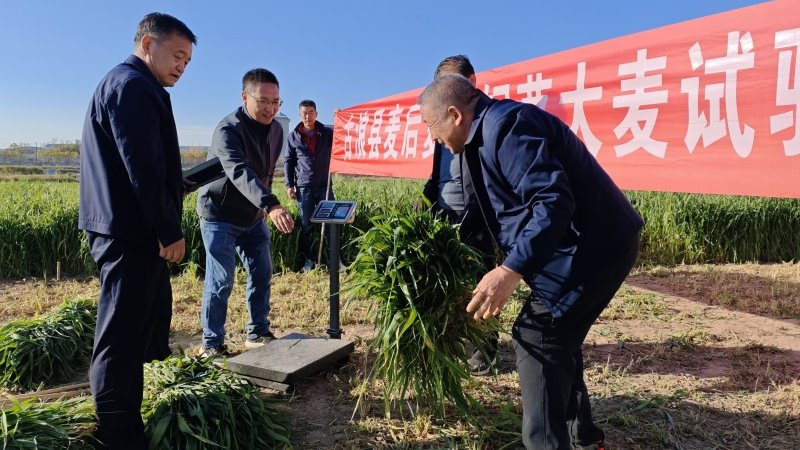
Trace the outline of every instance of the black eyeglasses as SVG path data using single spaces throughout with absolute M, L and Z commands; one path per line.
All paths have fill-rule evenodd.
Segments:
M 264 107 L 268 105 L 268 104 L 277 109 L 284 103 L 281 99 L 267 100 L 269 99 L 261 99 L 257 98 L 248 92 L 247 95 L 251 97 L 256 103 L 258 107 Z

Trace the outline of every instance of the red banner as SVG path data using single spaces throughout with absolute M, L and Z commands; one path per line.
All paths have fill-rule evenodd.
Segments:
M 687 192 L 800 198 L 800 1 L 778 0 L 651 30 L 478 73 L 477 85 L 492 97 L 535 103 L 546 97 L 540 106 L 566 121 L 622 189 Z M 420 88 L 338 111 L 335 115 L 332 172 L 427 179 L 431 170 L 433 146 L 416 104 Z

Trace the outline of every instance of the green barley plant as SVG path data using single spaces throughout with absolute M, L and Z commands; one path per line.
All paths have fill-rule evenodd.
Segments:
M 800 260 L 800 199 L 760 198 L 756 197 L 644 192 L 633 191 L 625 193 L 646 222 L 642 235 L 641 257 L 644 261 L 660 264 L 671 264 L 765 262 Z
M 94 429 L 94 407 L 90 397 L 77 397 L 71 399 L 46 403 L 31 399 L 14 403 L 0 411 L 0 430 L 2 434 L 2 449 L 61 449 L 90 450 L 94 448 L 95 441 L 91 436 Z
M 353 224 L 346 226 L 340 226 L 340 241 L 343 245 L 342 252 L 342 258 L 345 263 L 351 263 L 357 254 L 357 247 L 345 245 L 373 226 L 369 220 L 376 216 L 392 213 L 404 216 L 411 212 L 414 201 L 420 197 L 422 190 L 422 184 L 420 180 L 414 180 L 387 178 L 351 176 L 339 176 L 334 179 L 334 188 L 337 198 L 356 201 L 357 205 L 355 218 Z
M 336 199 L 357 201 L 357 211 L 353 225 L 338 226 L 339 242 L 345 244 L 351 241 L 370 227 L 369 218 L 386 213 L 389 209 L 402 213 L 410 209 L 414 199 L 418 197 L 421 190 L 421 184 L 419 180 L 348 176 L 336 176 L 333 180 Z M 304 262 L 299 253 L 299 228 L 298 203 L 288 198 L 285 189 L 273 189 L 281 202 L 296 219 L 295 228 L 292 233 L 284 234 L 276 230 L 271 221 L 267 221 L 272 233 L 271 246 L 274 270 L 278 272 L 299 270 Z M 341 256 L 342 262 L 349 263 L 356 256 L 352 246 L 343 245 Z M 312 237 L 312 247 L 317 253 L 320 239 L 319 227 Z M 323 243 L 321 263 L 327 264 L 328 252 L 328 243 L 326 239 Z M 272 187 L 283 186 L 283 179 L 276 178 Z
M 83 251 L 85 238 L 77 228 L 78 211 L 77 207 L 78 193 L 78 184 L 70 182 L 16 181 L 0 182 L 0 266 L 0 278 L 32 276 L 55 278 L 57 262 L 61 264 L 62 273 L 80 273 L 90 267 L 91 257 Z
M 291 447 L 288 437 L 285 418 L 260 393 L 256 387 L 232 373 L 214 365 L 213 360 L 191 357 L 182 354 L 145 365 L 145 388 L 142 409 L 146 432 L 150 437 L 149 448 L 185 450 L 218 448 L 223 449 L 285 448 Z
M 631 191 L 627 195 L 646 222 L 642 234 L 641 261 L 654 264 L 761 262 L 800 260 L 800 199 L 789 199 Z M 64 275 L 96 275 L 97 269 L 89 254 L 84 235 L 77 227 L 78 207 L 78 183 L 70 181 L 58 182 L 38 180 L 0 181 L 0 278 L 36 276 L 53 278 L 58 262 Z M 355 223 L 340 228 L 340 242 L 344 245 L 342 259 L 349 264 L 357 253 L 356 247 L 347 244 L 371 227 L 369 218 L 390 213 L 408 214 L 422 187 L 420 180 L 349 176 L 336 176 L 333 181 L 336 198 L 358 201 Z M 183 226 L 187 247 L 187 258 L 173 269 L 178 272 L 190 267 L 203 269 L 205 257 L 195 206 L 197 194 L 193 193 L 184 199 Z M 299 226 L 290 234 L 279 233 L 269 221 L 272 232 L 272 255 L 276 272 L 297 270 L 302 264 L 298 252 Z M 274 191 L 283 205 L 297 218 L 297 203 L 287 198 L 282 179 L 276 179 L 273 184 Z M 323 261 L 327 255 L 327 246 L 323 252 Z
M 74 376 L 78 370 L 88 363 L 92 348 L 96 318 L 96 305 L 92 300 L 84 299 L 67 300 L 56 310 L 40 318 L 10 322 L 0 327 L 0 386 L 15 390 L 29 390 L 41 385 L 49 385 L 67 380 Z
M 377 354 L 367 382 L 382 382 L 387 418 L 394 403 L 402 410 L 404 402 L 413 398 L 416 402 L 415 414 L 421 407 L 429 407 L 433 416 L 444 417 L 447 400 L 468 417 L 472 417 L 476 403 L 462 388 L 462 382 L 469 378 L 466 349 L 468 343 L 485 343 L 486 333 L 499 328 L 496 319 L 486 323 L 473 320 L 465 309 L 482 268 L 479 251 L 459 241 L 458 226 L 450 224 L 427 211 L 412 212 L 405 214 L 391 213 L 371 218 L 372 227 L 354 241 L 358 251 L 344 284 L 349 301 L 358 298 L 371 300 L 369 313 L 377 331 L 368 347 Z

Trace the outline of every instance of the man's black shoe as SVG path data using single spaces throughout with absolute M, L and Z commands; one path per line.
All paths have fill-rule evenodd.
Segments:
M 262 346 L 276 339 L 273 333 L 267 331 L 267 333 L 252 340 L 248 338 L 245 342 L 245 348 L 257 348 Z
M 469 359 L 468 363 L 470 367 L 470 373 L 474 376 L 482 376 L 486 375 L 495 368 L 497 360 L 496 354 L 485 355 L 477 349 Z

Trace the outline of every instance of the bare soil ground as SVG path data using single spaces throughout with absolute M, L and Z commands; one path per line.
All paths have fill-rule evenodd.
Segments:
M 615 300 L 593 327 L 585 343 L 586 377 L 597 421 L 606 431 L 608 449 L 794 449 L 800 440 L 800 263 L 640 268 L 630 276 Z M 483 449 L 516 448 L 518 431 L 514 422 L 520 413 L 514 355 L 507 335 L 502 337 L 497 374 L 473 379 L 464 388 L 484 405 L 485 427 L 471 427 L 454 415 L 441 420 L 426 415 L 394 411 L 391 419 L 385 417 L 378 389 L 370 388 L 358 410 L 355 403 L 371 358 L 366 344 L 374 332 L 364 313 L 365 302 L 355 302 L 342 309 L 343 338 L 356 342 L 356 352 L 342 365 L 298 383 L 292 396 L 265 389 L 265 395 L 286 400 L 277 406 L 289 416 L 292 443 L 296 449 L 441 448 Z M 276 276 L 273 286 L 273 329 L 279 336 L 295 332 L 323 335 L 328 325 L 327 274 L 290 274 Z M 44 281 L 31 279 L 0 282 L 0 323 L 49 311 L 66 298 L 97 295 L 97 280 Z M 188 275 L 174 278 L 173 347 L 196 351 L 200 348 L 199 306 L 203 283 Z M 235 351 L 243 351 L 244 307 L 243 283 L 239 280 L 230 301 L 228 344 Z M 511 301 L 502 315 L 503 323 L 510 324 L 520 304 Z

